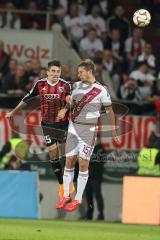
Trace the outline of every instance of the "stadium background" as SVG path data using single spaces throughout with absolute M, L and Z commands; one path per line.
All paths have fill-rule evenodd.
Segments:
M 98 37 L 102 42 L 103 48 L 95 50 L 86 57 L 92 57 L 96 64 L 97 68 L 97 76 L 98 80 L 109 88 L 113 101 L 123 104 L 128 107 L 128 112 L 123 118 L 132 125 L 132 131 L 121 136 L 121 142 L 119 146 L 115 146 L 110 139 L 101 138 L 102 144 L 106 151 L 114 153 L 117 148 L 119 152 L 118 156 L 119 162 L 114 156 L 105 162 L 105 166 L 103 188 L 103 194 L 105 202 L 105 220 L 110 221 L 121 221 L 122 213 L 122 200 L 123 176 L 128 175 L 135 175 L 138 167 L 137 164 L 136 154 L 146 144 L 151 133 L 159 131 L 159 120 L 155 106 L 155 102 L 160 95 L 156 87 L 160 77 L 159 70 L 159 21 L 160 17 L 159 9 L 160 5 L 159 1 L 148 1 L 143 0 L 129 1 L 125 0 L 121 1 L 94 1 L 73 1 L 74 5 L 77 2 L 79 14 L 83 17 L 83 14 L 90 15 L 93 6 L 98 5 L 100 9 L 100 15 L 105 24 L 105 30 L 100 24 L 98 27 Z M 62 76 L 69 81 L 73 82 L 77 80 L 75 71 L 75 67 L 80 61 L 84 51 L 75 44 L 88 35 L 87 34 L 91 26 L 96 28 L 88 16 L 87 25 L 82 26 L 83 30 L 83 34 L 76 42 L 74 37 L 69 30 L 67 24 L 71 24 L 66 16 L 69 18 L 68 12 L 71 8 L 71 1 L 15 1 L 10 4 L 6 5 L 8 1 L 0 1 L 0 22 L 1 26 L 0 37 L 0 41 L 3 41 L 7 59 L 5 65 L 2 65 L 3 59 L 1 54 L 0 83 L 1 90 L 0 97 L 0 148 L 11 138 L 12 132 L 5 117 L 6 112 L 17 104 L 25 92 L 28 91 L 36 80 L 45 74 L 43 71 L 49 61 L 56 57 L 64 63 Z M 139 58 L 143 52 L 144 44 L 140 51 L 136 56 L 134 68 L 128 68 L 131 66 L 124 46 L 123 51 L 119 56 L 112 52 L 105 52 L 109 48 L 107 35 L 111 33 L 109 22 L 115 8 L 120 3 L 122 3 L 125 11 L 124 16 L 127 23 L 128 31 L 127 35 L 121 33 L 121 39 L 123 43 L 131 36 L 132 37 L 135 26 L 133 26 L 132 17 L 134 11 L 140 8 L 146 8 L 151 12 L 152 18 L 151 24 L 147 28 L 141 29 L 143 35 L 142 39 L 151 45 L 153 49 L 150 54 L 151 58 L 147 57 L 148 65 L 147 63 L 148 71 L 154 79 L 154 87 L 146 98 L 135 99 L 135 95 L 132 99 L 122 98 L 121 90 L 128 80 L 131 73 L 137 67 L 137 63 L 141 62 Z M 30 164 L 31 170 L 39 172 L 39 191 L 43 194 L 44 198 L 40 205 L 40 218 L 57 218 L 78 219 L 82 213 L 75 213 L 71 215 L 60 215 L 54 210 L 53 205 L 57 201 L 56 184 L 51 170 L 49 164 L 45 163 Z M 19 112 L 14 119 L 14 129 L 20 133 L 23 138 L 25 131 L 34 143 L 33 151 L 33 155 L 45 149 L 41 136 L 36 137 L 36 126 L 40 121 L 39 111 L 27 112 Z M 106 59 L 104 53 L 111 55 L 109 59 L 116 68 L 111 70 L 105 63 Z M 17 75 L 16 70 L 21 68 L 22 73 L 18 83 L 12 84 L 15 80 L 11 75 Z M 6 19 L 13 10 L 14 16 L 13 24 L 7 25 Z M 118 75 L 119 88 L 115 88 L 114 82 L 111 80 Z M 108 8 L 104 11 L 103 6 L 100 2 L 108 2 Z M 26 122 L 33 126 L 27 127 L 22 124 L 25 116 Z M 16 62 L 13 68 L 12 60 Z M 122 26 L 118 26 L 120 30 Z M 122 62 L 119 57 L 122 57 Z

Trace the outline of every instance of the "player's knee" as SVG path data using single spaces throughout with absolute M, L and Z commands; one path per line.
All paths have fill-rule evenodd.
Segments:
M 79 169 L 82 173 L 83 172 L 88 170 L 89 162 L 88 160 L 81 158 L 79 160 Z
M 65 164 L 67 169 L 68 167 L 69 169 L 74 167 L 75 165 L 75 158 L 73 157 L 67 157 L 66 160 L 66 164 Z

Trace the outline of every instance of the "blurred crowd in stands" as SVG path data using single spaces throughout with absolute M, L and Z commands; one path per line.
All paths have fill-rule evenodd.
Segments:
M 153 102 L 160 98 L 160 76 L 159 59 L 154 52 L 152 42 L 147 42 L 143 36 L 144 29 L 133 26 L 132 22 L 132 18 L 127 18 L 126 6 L 116 0 L 109 1 L 105 0 L 72 0 L 68 1 L 64 0 L 42 0 L 30 1 L 26 0 L 22 1 L 21 0 L 5 1 L 0 1 L 0 10 L 8 10 L 10 11 L 0 11 L 0 28 L 28 29 L 40 29 L 45 30 L 46 16 L 45 12 L 36 12 L 39 11 L 48 11 L 52 13 L 49 20 L 49 29 L 59 31 L 63 33 L 69 41 L 71 46 L 77 51 L 81 58 L 90 58 L 94 60 L 97 69 L 96 74 L 97 80 L 104 85 L 108 85 L 109 78 L 114 92 L 113 98 L 138 102 L 143 101 Z M 37 79 L 42 78 L 46 76 L 46 69 L 42 66 L 39 59 L 29 59 L 26 63 L 21 63 L 5 52 L 5 43 L 0 39 L 0 92 L 4 94 L 20 96 L 27 92 L 32 86 Z M 77 81 L 76 72 L 70 66 L 64 65 L 62 77 L 69 81 Z M 140 7 L 144 6 L 151 11 L 156 10 L 160 8 L 160 1 L 152 1 L 143 0 L 139 1 Z M 30 13 L 12 12 L 11 10 L 18 10 L 20 9 L 28 10 Z M 132 9 L 133 13 L 137 9 Z M 154 15 L 158 19 L 159 15 Z M 128 1 L 120 1 L 124 3 Z

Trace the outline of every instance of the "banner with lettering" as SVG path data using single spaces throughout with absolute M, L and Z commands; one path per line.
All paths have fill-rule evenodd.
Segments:
M 95 156 L 96 162 L 99 157 L 101 161 L 103 160 L 105 169 L 104 174 L 104 179 L 108 181 L 113 181 L 117 182 L 122 180 L 123 175 L 136 173 L 137 169 L 137 154 L 140 148 L 147 144 L 148 138 L 152 132 L 156 132 L 156 126 L 157 120 L 155 117 L 147 116 L 134 116 L 128 115 L 121 118 L 123 123 L 127 123 L 131 125 L 130 131 L 128 131 L 124 128 L 128 128 L 128 124 L 121 124 L 121 128 L 122 135 L 120 135 L 120 140 L 121 140 L 119 145 L 115 144 L 113 140 L 109 137 L 104 136 L 104 130 L 106 126 L 104 121 L 103 124 L 99 129 L 99 135 L 98 140 L 101 146 L 98 151 L 101 151 Z M 30 139 L 32 142 L 32 153 L 38 154 L 36 159 L 41 157 L 41 152 L 46 150 L 45 144 L 44 142 L 40 124 L 41 120 L 40 111 L 20 111 L 16 114 L 15 114 L 12 122 L 8 121 L 5 116 L 9 109 L 0 109 L 0 150 L 2 147 L 10 138 L 13 132 L 13 131 L 19 133 L 20 136 L 25 139 Z M 31 169 L 39 171 L 40 178 L 45 179 L 53 179 L 54 176 L 51 168 L 49 163 L 45 163 L 35 164 L 31 164 Z M 43 159 L 47 156 L 47 151 L 42 155 Z
M 105 128 L 105 123 L 99 130 L 99 134 L 101 137 L 101 142 L 105 150 L 114 149 L 119 149 L 132 150 L 137 151 L 147 144 L 148 138 L 150 136 L 151 132 L 156 131 L 156 127 L 157 119 L 151 116 L 134 116 L 128 115 L 122 118 L 123 122 L 127 122 L 127 123 L 131 124 L 132 128 L 129 132 L 123 130 L 124 134 L 120 135 L 120 142 L 118 145 L 109 137 L 103 136 L 104 134 L 103 128 Z M 40 146 L 44 146 L 44 143 L 40 124 L 41 120 L 40 111 L 20 111 L 14 115 L 13 121 L 9 123 L 5 116 L 8 111 L 7 109 L 0 109 L 0 147 L 4 146 L 4 143 L 8 141 L 11 135 L 12 130 L 17 131 L 20 135 L 25 136 L 33 141 L 35 145 Z M 124 123 L 120 128 L 125 128 L 126 126 Z
M 45 31 L 19 30 L 9 30 L 1 29 L 1 37 L 0 37 L 4 42 L 5 51 L 20 62 L 24 62 L 30 59 L 36 58 L 40 60 L 43 66 L 46 67 L 48 62 L 52 59 L 52 53 L 53 37 L 53 33 L 51 32 Z
M 132 150 L 137 151 L 142 148 L 142 147 L 147 145 L 149 136 L 150 136 L 151 132 L 156 132 L 157 126 L 157 120 L 155 117 L 149 116 L 143 116 L 127 115 L 120 118 L 118 129 L 120 139 L 120 143 L 118 144 L 115 143 L 112 138 L 107 136 L 107 131 L 105 132 L 106 125 L 104 121 L 102 121 L 102 126 L 99 127 L 99 133 L 101 137 L 101 142 L 104 148 L 104 149 L 108 150 L 111 149 L 115 149 L 115 148 L 120 150 L 123 149 L 127 150 L 132 151 Z

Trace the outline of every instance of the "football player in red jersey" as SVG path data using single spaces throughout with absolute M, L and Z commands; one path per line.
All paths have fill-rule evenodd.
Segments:
M 58 148 L 63 146 L 65 142 L 66 138 L 66 132 L 68 128 L 68 122 L 66 102 L 67 97 L 71 95 L 71 87 L 69 83 L 60 77 L 61 75 L 61 64 L 59 60 L 54 60 L 48 63 L 47 78 L 42 79 L 38 80 L 30 91 L 11 112 L 7 113 L 6 118 L 11 119 L 17 111 L 24 109 L 29 103 L 32 98 L 39 96 L 40 98 L 40 105 L 41 117 L 42 119 L 41 124 L 45 141 L 48 148 L 49 154 L 51 161 L 53 170 L 59 183 L 59 195 L 61 199 L 64 193 L 63 184 L 63 169 L 61 165 L 59 157 L 57 159 L 58 153 Z M 71 185 L 70 192 L 71 194 L 74 190 L 74 187 L 75 186 Z

